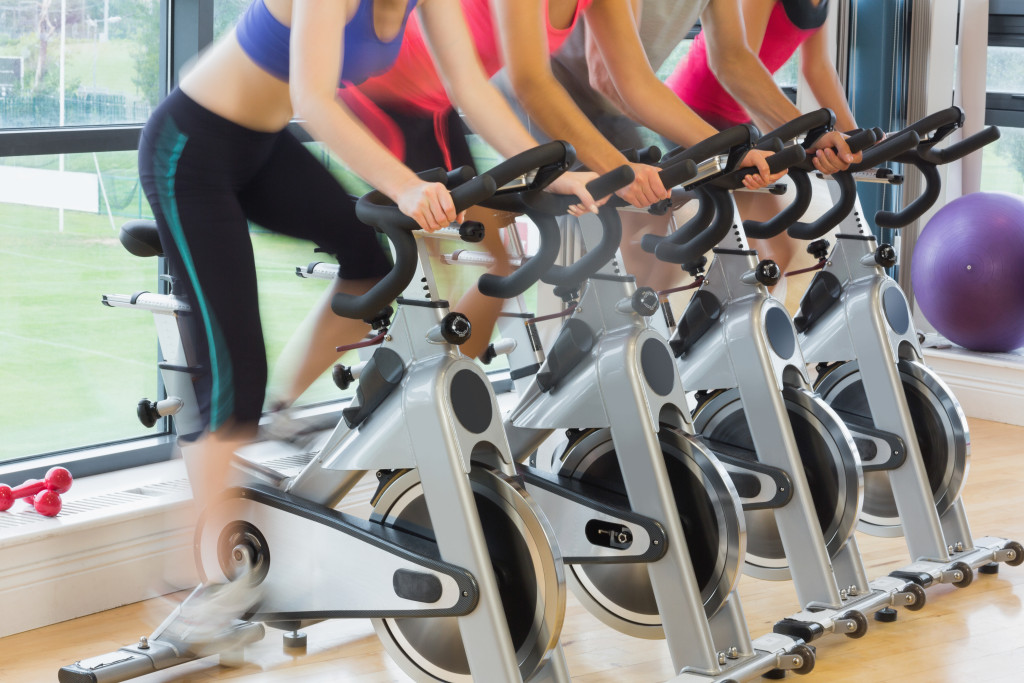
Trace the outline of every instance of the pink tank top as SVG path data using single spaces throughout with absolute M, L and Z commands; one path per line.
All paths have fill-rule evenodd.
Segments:
M 736 124 L 750 120 L 750 115 L 728 93 L 718 81 L 709 66 L 704 35 L 701 31 L 695 39 L 687 57 L 676 68 L 665 83 L 689 106 L 699 112 L 713 113 Z M 800 45 L 821 28 L 800 29 L 790 20 L 785 11 L 782 1 L 775 3 L 766 28 L 759 54 L 760 60 L 772 75 L 786 63 Z
M 424 40 L 418 18 L 414 15 L 409 21 L 398 58 L 390 70 L 359 85 L 359 90 L 371 100 L 380 104 L 395 106 L 414 112 L 437 113 L 447 110 L 451 105 L 447 93 L 435 68 Z M 486 74 L 490 77 L 502 67 L 502 57 L 497 31 L 488 0 L 461 0 L 462 8 L 475 45 Z M 547 24 L 548 53 L 556 52 L 566 40 L 583 12 L 594 0 L 578 0 L 572 22 L 565 29 L 556 29 Z M 543 8 L 547 16 L 547 0 Z

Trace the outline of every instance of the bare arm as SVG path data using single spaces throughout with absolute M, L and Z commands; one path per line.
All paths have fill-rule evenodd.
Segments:
M 635 27 L 628 0 L 596 0 L 586 11 L 587 27 L 599 49 L 613 86 L 640 123 L 663 135 L 679 145 L 689 146 L 718 132 L 697 115 L 657 78 L 647 59 Z
M 421 0 L 418 9 L 425 41 L 451 100 L 464 112 L 472 129 L 479 134 L 503 156 L 510 157 L 536 146 L 537 142 L 508 105 L 504 97 L 489 81 L 478 56 L 458 0 Z M 594 176 L 587 174 L 564 174 L 551 185 L 554 191 L 577 195 L 589 211 L 597 212 L 597 206 L 583 184 Z
M 819 105 L 830 109 L 836 114 L 837 130 L 848 131 L 857 128 L 855 118 L 850 108 L 842 85 L 828 54 L 827 25 L 807 39 L 801 47 L 800 61 L 802 74 Z
M 363 127 L 353 115 L 335 96 L 340 77 L 343 52 L 343 36 L 349 3 L 335 0 L 294 0 L 291 19 L 290 68 L 289 90 L 294 114 L 301 118 L 314 137 L 323 142 L 351 169 L 370 184 L 395 201 L 402 210 L 426 229 L 435 229 L 448 224 L 456 218 L 451 198 L 442 184 L 421 182 L 412 171 L 400 162 Z
M 631 111 L 628 105 L 623 99 L 616 88 L 602 56 L 592 31 L 588 30 L 585 33 L 585 53 L 590 85 L 592 89 L 601 94 L 623 113 L 636 120 L 638 115 Z M 635 28 L 640 26 L 642 8 L 642 0 L 629 0 L 633 11 L 634 24 Z
M 739 0 L 712 0 L 700 17 L 707 48 L 709 66 L 721 84 L 751 116 L 757 126 L 763 131 L 771 130 L 798 116 L 800 112 L 779 89 L 758 56 L 774 0 L 744 0 L 742 13 Z
M 495 24 L 499 30 L 503 57 L 513 89 L 528 114 L 549 137 L 569 141 L 574 147 L 580 160 L 593 170 L 604 173 L 626 163 L 625 157 L 607 141 L 580 110 L 551 72 L 546 29 L 545 3 L 541 0 L 491 0 Z M 637 207 L 647 206 L 669 195 L 662 185 L 655 168 L 643 165 L 632 165 L 637 179 L 617 194 Z

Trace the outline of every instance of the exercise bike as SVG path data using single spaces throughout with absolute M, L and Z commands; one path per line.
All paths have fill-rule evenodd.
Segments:
M 621 229 L 614 199 L 601 208 L 593 247 L 573 266 L 552 268 L 543 277 L 569 305 L 569 315 L 546 355 L 534 327 L 538 320 L 510 299 L 498 324 L 503 338 L 490 347 L 490 356 L 506 353 L 519 400 L 504 421 L 510 444 L 532 498 L 538 501 L 554 527 L 574 593 L 594 615 L 617 630 L 637 637 L 665 638 L 678 681 L 748 681 L 770 671 L 791 670 L 807 674 L 814 666 L 814 651 L 797 639 L 772 633 L 752 641 L 734 588 L 745 545 L 743 519 L 729 475 L 693 436 L 683 391 L 666 340 L 652 329 L 647 319 L 658 310 L 657 295 L 649 288 L 637 288 L 633 277 L 621 272 L 616 256 Z M 564 428 L 574 445 L 548 463 L 536 451 L 549 436 Z M 675 170 L 693 159 L 680 159 L 664 165 L 662 180 L 669 188 L 694 172 L 678 175 Z M 557 212 L 521 207 L 539 225 L 550 223 Z M 594 500 L 607 503 L 607 518 L 594 517 Z M 497 196 L 485 206 L 516 211 Z M 709 151 L 722 143 L 720 138 L 701 148 Z
M 965 587 L 973 581 L 973 569 L 988 573 L 998 572 L 998 561 L 1014 566 L 1024 563 L 1024 550 L 1017 541 L 990 537 L 973 539 L 961 498 L 969 464 L 970 442 L 967 419 L 949 388 L 926 364 L 904 293 L 886 271 L 897 263 L 893 247 L 878 243 L 868 228 L 856 196 L 855 173 L 865 170 L 863 164 L 835 176 L 828 186 L 837 205 L 846 207 L 831 252 L 820 230 L 793 236 L 813 241 L 807 251 L 818 256 L 820 268 L 807 289 L 795 319 L 799 343 L 808 362 L 816 365 L 815 390 L 845 422 L 857 443 L 865 469 L 865 493 L 859 528 L 869 534 L 890 537 L 904 535 L 913 564 L 896 574 L 926 587 L 936 582 Z M 933 205 L 940 195 L 941 177 L 936 167 L 967 155 L 1000 137 L 994 126 L 940 151 L 934 147 L 965 122 L 959 107 L 949 107 L 905 128 L 922 138 L 919 145 L 894 159 L 920 169 L 926 184 L 923 194 L 899 212 L 880 212 L 874 217 L 879 227 L 898 228 L 917 220 Z
M 396 267 L 363 296 L 336 295 L 331 306 L 337 314 L 374 321 L 380 343 L 361 371 L 355 400 L 343 411 L 343 418 L 311 462 L 293 478 L 236 457 L 236 484 L 202 512 L 195 534 L 196 561 L 203 584 L 226 582 L 244 574 L 260 585 L 260 600 L 218 640 L 206 644 L 210 652 L 223 643 L 244 644 L 262 638 L 265 624 L 292 631 L 315 621 L 338 618 L 370 618 L 387 651 L 408 675 L 421 681 L 568 681 L 567 669 L 558 643 L 565 601 L 563 570 L 549 525 L 525 491 L 509 452 L 491 385 L 477 365 L 459 353 L 457 345 L 470 336 L 468 320 L 422 289 L 424 254 L 412 232 L 418 226 L 377 192 L 359 200 L 357 215 L 386 234 L 395 246 Z M 63 667 L 58 676 L 62 683 L 122 681 L 201 657 L 182 637 L 180 614 L 188 599 L 153 634 L 115 652 Z M 551 179 L 569 167 L 575 157 L 568 145 L 556 142 L 531 150 L 468 182 L 463 174 L 426 173 L 431 180 L 448 182 L 458 211 L 492 195 L 495 186 L 532 171 Z M 366 472 L 376 470 L 381 481 L 370 520 L 361 519 L 334 509 Z M 105 297 L 107 305 L 144 308 L 157 314 L 158 328 L 169 329 L 186 312 L 174 296 Z M 161 368 L 169 388 L 189 384 L 190 376 L 200 371 L 169 344 Z M 149 254 L 161 251 L 152 226 L 129 226 L 126 242 Z M 143 409 L 146 419 L 160 413 L 195 409 L 181 396 Z M 529 286 L 531 273 L 520 271 L 508 288 Z M 401 292 L 394 320 L 387 305 Z M 558 244 L 541 247 L 554 261 Z
M 777 623 L 774 631 L 809 642 L 829 633 L 858 638 L 867 633 L 867 615 L 896 606 L 920 609 L 925 603 L 924 590 L 909 580 L 886 576 L 869 582 L 853 533 L 861 505 L 862 470 L 852 437 L 839 417 L 813 393 L 790 315 L 782 305 L 766 291 L 782 276 L 775 262 L 757 260 L 757 254 L 746 246 L 747 228 L 756 236 L 770 236 L 756 224 L 736 222 L 731 190 L 739 184 L 713 177 L 695 189 L 703 202 L 694 219 L 667 238 L 646 237 L 642 247 L 694 274 L 699 286 L 675 327 L 670 343 L 684 386 L 697 392 L 693 422 L 697 433 L 728 469 L 743 499 L 748 535 L 744 572 L 761 579 L 792 579 L 801 611 Z M 806 147 L 834 125 L 834 114 L 826 109 L 802 116 L 764 137 L 785 141 L 803 134 Z M 802 211 L 790 206 L 775 222 L 794 220 Z M 874 133 L 868 132 L 857 139 L 856 149 L 874 143 Z M 669 333 L 670 315 L 659 321 Z M 714 251 L 710 266 L 703 254 Z

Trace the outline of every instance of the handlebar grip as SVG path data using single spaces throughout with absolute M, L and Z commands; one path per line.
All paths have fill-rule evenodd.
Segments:
M 873 129 L 866 129 L 853 134 L 846 138 L 846 142 L 852 153 L 856 153 L 861 152 L 873 146 L 880 139 Z
M 860 130 L 846 138 L 846 142 L 852 153 L 855 154 L 871 147 L 878 139 L 872 129 L 867 130 Z M 801 163 L 792 167 L 793 170 L 797 169 L 801 169 L 807 172 L 817 172 L 813 164 L 813 158 L 809 156 Z
M 671 165 L 667 165 L 660 171 L 659 176 L 665 189 L 670 189 L 687 181 L 697 175 L 697 167 L 694 161 L 690 159 L 685 159 L 681 160 L 674 160 Z
M 822 108 L 794 118 L 770 132 L 766 133 L 764 137 L 776 137 L 785 143 L 793 140 L 802 134 L 808 134 L 803 144 L 806 149 L 822 134 L 834 129 L 836 120 L 834 112 L 827 108 Z M 817 133 L 812 137 L 811 132 Z
M 507 299 L 517 296 L 525 291 L 542 277 L 553 265 L 558 256 L 560 237 L 559 227 L 553 215 L 544 211 L 539 211 L 532 208 L 526 208 L 525 213 L 537 226 L 540 237 L 540 243 L 537 253 L 524 262 L 521 266 L 508 276 L 499 276 L 487 273 L 481 276 L 478 281 L 478 288 L 481 293 L 488 297 Z
M 623 165 L 587 183 L 586 189 L 596 201 L 607 196 L 632 183 L 635 177 L 631 166 Z M 534 209 L 552 215 L 560 215 L 566 213 L 569 207 L 580 202 L 575 195 L 561 195 L 550 193 L 539 194 L 531 199 L 526 203 Z M 627 204 L 622 200 L 614 197 L 609 200 L 617 206 Z
M 743 220 L 744 230 L 748 238 L 759 239 L 767 239 L 773 237 L 794 226 L 810 205 L 813 195 L 813 190 L 808 172 L 801 168 L 794 168 L 790 170 L 789 177 L 795 189 L 795 198 L 776 215 L 765 221 Z
M 645 148 L 639 149 L 629 149 L 621 151 L 629 163 L 639 163 L 653 165 L 658 163 L 662 158 L 662 150 L 654 144 Z
M 806 240 L 814 240 L 826 234 L 843 221 L 856 206 L 856 182 L 852 174 L 848 172 L 840 172 L 832 175 L 833 180 L 838 183 L 840 190 L 840 199 L 816 220 L 809 223 L 796 222 L 787 229 L 788 234 L 795 239 Z
M 764 222 L 746 220 L 743 224 L 748 238 L 761 239 L 770 238 L 786 230 L 792 238 L 807 240 L 815 239 L 827 233 L 844 219 L 855 206 L 856 190 L 852 176 L 848 173 L 837 173 L 832 176 L 840 185 L 840 200 L 815 220 L 809 223 L 798 221 L 809 207 L 813 194 L 808 172 L 814 168 L 809 158 L 802 163 L 791 168 L 789 176 L 796 191 L 794 200 L 775 216 Z M 874 144 L 876 137 L 873 130 L 862 130 L 852 135 L 846 140 L 851 149 L 855 153 Z
M 715 208 L 714 203 L 703 187 L 695 187 L 688 191 L 694 195 L 693 201 L 697 202 L 697 210 L 694 216 L 684 224 L 680 226 L 669 236 L 662 236 L 651 234 L 644 234 L 641 239 L 641 248 L 648 253 L 655 254 L 657 245 L 666 239 L 676 244 L 684 244 L 705 230 L 709 228 L 715 216 Z
M 863 152 L 861 162 L 853 165 L 848 169 L 849 173 L 859 172 L 894 159 L 904 153 L 916 148 L 920 140 L 918 134 L 913 131 L 905 131 L 886 139 Z
M 924 150 L 920 152 L 921 158 L 928 162 L 941 165 L 964 157 L 999 139 L 1001 135 L 1000 130 L 994 126 L 990 126 L 973 135 L 949 146 L 942 150 Z
M 897 229 L 906 226 L 919 218 L 930 209 L 933 204 L 938 200 L 941 192 L 941 177 L 937 168 L 934 164 L 915 158 L 908 158 L 906 162 L 916 166 L 924 177 L 925 187 L 921 195 L 903 209 L 896 212 L 880 211 L 875 214 L 875 221 L 880 227 Z
M 541 278 L 546 283 L 559 287 L 573 288 L 595 273 L 615 255 L 621 240 L 621 220 L 617 209 L 608 202 L 599 209 L 599 215 L 603 228 L 600 242 L 595 249 L 590 250 L 574 263 L 566 267 L 551 265 Z
M 559 140 L 555 140 L 518 154 L 500 163 L 487 171 L 487 175 L 493 178 L 499 188 L 531 170 L 545 166 L 556 164 L 562 166 L 565 171 L 575 162 L 575 151 L 569 143 Z
M 756 127 L 751 124 L 741 124 L 721 131 L 687 148 L 677 147 L 663 157 L 663 161 L 667 162 L 682 159 L 689 159 L 697 163 L 716 156 L 733 153 L 738 148 L 750 148 L 759 137 L 759 133 Z
M 943 127 L 950 127 L 954 129 L 962 126 L 965 120 L 965 114 L 962 108 L 955 105 L 928 115 L 904 128 L 901 132 L 906 131 L 913 131 L 923 138 L 928 134 Z
M 364 319 L 372 317 L 396 298 L 414 277 L 416 266 L 416 243 L 411 231 L 419 227 L 414 220 L 402 213 L 397 206 L 380 203 L 388 199 L 378 190 L 361 197 L 356 206 L 357 216 L 365 223 L 374 225 L 393 242 L 395 254 L 395 264 L 391 271 L 368 291 L 361 295 L 355 296 L 339 292 L 332 297 L 331 307 L 336 314 L 347 318 Z M 458 213 L 488 198 L 495 190 L 495 182 L 489 175 L 481 175 L 451 190 L 451 197 Z
M 803 161 L 806 157 L 805 150 L 799 145 L 790 145 L 781 151 L 766 158 L 771 174 L 778 173 Z M 711 183 L 725 189 L 737 189 L 743 186 L 742 179 L 747 176 L 758 172 L 757 167 L 747 167 L 737 170 Z
M 626 164 L 604 174 L 586 184 L 586 189 L 596 201 L 617 191 L 633 182 L 635 178 L 634 170 Z
M 715 216 L 709 229 L 700 232 L 684 243 L 678 245 L 671 237 L 663 240 L 655 247 L 655 254 L 659 259 L 670 263 L 683 264 L 695 262 L 724 238 L 732 227 L 735 212 L 733 201 L 727 190 L 711 185 L 705 185 L 700 189 L 707 194 L 714 206 Z

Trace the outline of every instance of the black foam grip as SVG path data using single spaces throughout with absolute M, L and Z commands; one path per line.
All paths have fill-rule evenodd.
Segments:
M 622 150 L 623 154 L 630 163 L 656 164 L 662 159 L 662 150 L 656 146 L 652 145 L 645 148 L 638 149 L 632 149 Z
M 557 286 L 573 288 L 594 274 L 605 264 L 613 258 L 619 246 L 622 232 L 621 221 L 617 209 L 608 203 L 601 207 L 598 215 L 603 227 L 600 243 L 595 248 L 590 250 L 574 263 L 565 267 L 552 265 L 542 277 L 543 282 Z
M 507 276 L 499 276 L 491 274 L 483 274 L 478 281 L 478 288 L 481 293 L 489 297 L 508 299 L 519 295 L 531 286 L 550 270 L 558 256 L 560 237 L 557 221 L 552 214 L 527 207 L 524 212 L 537 225 L 540 241 L 537 252 L 512 273 Z
M 797 222 L 790 226 L 787 231 L 790 236 L 796 239 L 807 240 L 814 240 L 826 234 L 845 219 L 854 209 L 856 205 L 856 183 L 854 177 L 848 172 L 833 173 L 833 180 L 838 183 L 840 190 L 840 199 L 816 220 L 809 223 Z
M 419 227 L 415 221 L 401 212 L 386 196 L 376 190 L 360 198 L 356 206 L 357 215 L 363 222 L 376 227 L 390 239 L 394 247 L 395 263 L 391 271 L 368 291 L 361 295 L 355 296 L 340 292 L 333 296 L 331 306 L 336 315 L 354 319 L 365 319 L 374 315 L 396 298 L 414 277 L 416 268 L 416 248 L 415 239 L 410 231 Z M 495 190 L 495 181 L 485 173 L 451 190 L 451 196 L 457 212 L 461 212 L 493 194 Z M 445 179 L 447 175 L 442 172 L 441 179 Z
M 599 200 L 632 183 L 635 178 L 634 170 L 626 164 L 604 174 L 587 183 L 586 189 L 595 200 Z M 546 198 L 531 202 L 535 208 L 546 210 L 550 213 L 557 214 L 565 213 L 570 206 L 579 203 L 578 198 L 572 195 L 552 195 L 551 199 Z M 543 201 L 543 205 L 537 203 Z
M 813 194 L 813 190 L 807 171 L 797 168 L 792 168 L 789 173 L 795 192 L 794 200 L 772 218 L 762 222 L 751 220 L 742 221 L 747 238 L 760 239 L 767 239 L 779 234 L 797 223 L 809 207 Z
M 853 153 L 861 152 L 867 149 L 876 143 L 879 139 L 873 129 L 869 129 L 856 132 L 845 139 L 848 146 Z
M 734 203 L 727 190 L 709 185 L 702 188 L 707 194 L 714 206 L 714 217 L 708 229 L 698 233 L 684 243 L 677 244 L 673 238 L 664 240 L 654 248 L 656 256 L 663 261 L 679 264 L 687 264 L 698 260 L 725 237 L 731 229 L 735 215 Z
M 695 162 L 689 159 L 682 160 L 673 160 L 662 168 L 659 175 L 663 185 L 666 189 L 670 189 L 685 182 L 697 175 L 697 168 Z
M 758 139 L 759 135 L 757 128 L 750 124 L 742 124 L 725 129 L 687 148 L 678 147 L 669 152 L 664 158 L 666 162 L 681 159 L 689 159 L 697 163 L 720 155 L 744 152 Z
M 502 186 L 534 169 L 553 164 L 561 165 L 567 170 L 575 160 L 575 151 L 569 143 L 560 140 L 556 140 L 533 148 L 508 159 L 488 170 L 486 174 L 494 179 L 498 187 Z
M 833 111 L 827 108 L 820 109 L 801 115 L 783 124 L 770 132 L 766 133 L 763 137 L 776 137 L 785 143 L 793 140 L 803 134 L 809 134 L 804 143 L 805 148 L 810 146 L 823 133 L 834 129 L 836 117 Z
M 697 204 L 697 210 L 694 216 L 684 224 L 680 226 L 669 236 L 660 236 L 646 233 L 641 239 L 641 247 L 644 251 L 654 254 L 658 244 L 665 240 L 678 244 L 684 244 L 709 227 L 715 215 L 715 205 L 711 198 L 703 188 L 699 187 L 689 191 L 693 194 L 693 199 Z
M 965 112 L 959 107 L 954 105 L 943 110 L 930 114 L 907 126 L 903 131 L 912 131 L 917 133 L 921 137 L 925 137 L 926 135 L 943 127 L 952 127 L 954 129 L 963 125 L 965 118 Z
M 771 174 L 778 173 L 802 162 L 806 157 L 805 149 L 798 145 L 791 145 L 766 158 Z M 758 172 L 757 167 L 745 167 L 734 171 L 712 183 L 726 189 L 737 189 L 743 186 L 742 179 L 747 176 Z
M 916 148 L 920 140 L 919 135 L 913 131 L 906 131 L 888 138 L 864 151 L 862 155 L 862 161 L 856 164 L 851 165 L 848 171 L 852 173 L 862 171 L 898 158 L 903 154 Z
M 964 157 L 999 139 L 1001 134 L 998 128 L 994 126 L 990 126 L 965 139 L 953 144 L 942 150 L 928 150 L 920 152 L 920 156 L 926 161 L 937 164 L 945 164 Z
M 917 167 L 922 174 L 925 184 L 924 191 L 907 206 L 898 212 L 878 211 L 875 215 L 875 220 L 878 226 L 886 228 L 901 228 L 915 221 L 926 213 L 940 197 L 941 191 L 941 175 L 935 165 L 916 158 L 909 158 L 905 162 Z

